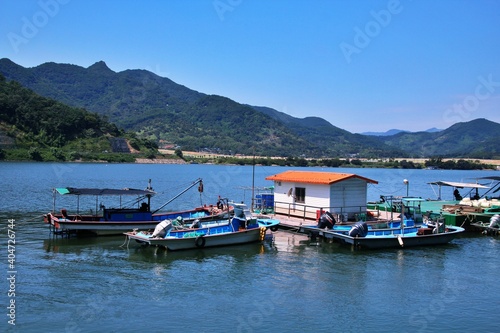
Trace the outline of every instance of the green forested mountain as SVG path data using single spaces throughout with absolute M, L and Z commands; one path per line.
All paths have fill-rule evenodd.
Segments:
M 114 143 L 122 139 L 126 133 L 97 113 L 92 113 L 80 108 L 70 107 L 53 99 L 42 97 L 14 81 L 7 82 L 4 76 L 0 74 L 0 154 L 5 157 L 5 148 L 17 156 L 10 156 L 15 159 L 54 160 L 71 160 L 83 158 L 98 159 L 97 154 L 104 152 L 112 152 Z M 140 149 L 140 145 L 145 143 L 130 134 L 129 138 L 136 149 Z
M 330 150 L 337 156 L 354 155 L 358 154 L 367 157 L 405 157 L 406 153 L 398 148 L 390 146 L 373 137 L 359 134 L 353 134 L 347 131 L 334 126 L 322 118 L 316 117 L 308 117 L 299 119 L 267 107 L 253 107 L 257 110 L 284 124 L 299 136 L 305 138 L 310 142 L 317 146 L 323 151 Z
M 52 98 L 73 107 L 82 108 L 105 117 L 122 129 L 136 132 L 139 136 L 160 143 L 166 143 L 179 146 L 184 150 L 195 150 L 206 149 L 223 153 L 256 154 L 266 156 L 344 157 L 350 156 L 371 157 L 449 156 L 459 153 L 462 157 L 497 155 L 495 142 L 499 142 L 492 127 L 478 129 L 475 124 L 460 128 L 461 135 L 453 136 L 451 132 L 446 135 L 447 130 L 436 133 L 401 133 L 392 136 L 378 137 L 356 134 L 341 129 L 318 117 L 295 118 L 270 108 L 243 105 L 222 96 L 206 95 L 144 70 L 128 70 L 117 73 L 111 70 L 101 61 L 87 68 L 66 64 L 47 63 L 31 68 L 24 68 L 7 59 L 0 59 L 0 71 L 7 79 L 16 81 L 43 96 Z M 470 140 L 481 139 L 481 144 L 474 147 Z M 477 137 L 477 131 L 481 132 L 481 138 Z
M 181 146 L 183 150 L 209 149 L 225 153 L 257 154 L 267 156 L 346 156 L 357 153 L 387 156 L 391 154 L 393 149 L 384 145 L 337 128 L 320 118 L 307 118 L 303 120 L 291 117 L 287 123 L 253 107 L 237 103 L 225 97 L 203 94 L 189 89 L 145 70 L 128 70 L 117 73 L 110 70 L 103 61 L 86 68 L 74 65 L 48 63 L 32 68 L 25 68 L 14 63 L 8 59 L 0 59 L 0 71 L 8 80 L 14 80 L 44 96 L 52 98 L 72 106 L 83 108 L 108 117 L 110 121 L 127 130 L 131 130 L 158 142 L 162 141 Z M 321 122 L 321 127 L 310 123 L 315 121 Z M 401 156 L 404 152 L 398 151 L 395 155 Z
M 408 152 L 411 152 L 411 157 L 428 157 L 432 156 L 453 157 L 486 158 L 498 158 L 500 155 L 500 124 L 484 119 L 478 119 L 467 122 L 457 123 L 442 131 L 430 133 L 428 132 L 420 132 L 412 133 L 402 132 L 392 136 L 378 137 L 383 143 L 391 146 L 398 147 Z

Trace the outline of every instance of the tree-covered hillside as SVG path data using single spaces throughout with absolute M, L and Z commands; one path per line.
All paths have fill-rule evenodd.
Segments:
M 9 79 L 15 80 L 42 95 L 53 98 L 76 107 L 82 107 L 108 117 L 110 121 L 125 129 L 134 131 L 145 138 L 178 146 L 185 150 L 196 150 L 207 149 L 224 153 L 241 154 L 257 154 L 267 156 L 291 156 L 326 157 L 335 156 L 346 157 L 352 154 L 375 152 L 379 155 L 390 154 L 379 141 L 376 145 L 370 144 L 370 140 L 356 139 L 354 135 L 335 127 L 323 120 L 326 126 L 322 128 L 311 126 L 306 118 L 303 125 L 300 119 L 295 118 L 293 123 L 286 123 L 252 107 L 238 103 L 226 97 L 208 95 L 200 93 L 144 70 L 128 70 L 116 73 L 109 69 L 104 62 L 99 62 L 87 68 L 65 64 L 46 63 L 33 68 L 24 68 L 7 59 L 0 59 L 0 71 Z M 342 135 L 338 136 L 338 131 L 342 131 Z
M 300 137 L 305 138 L 310 142 L 317 146 L 324 151 L 332 151 L 334 156 L 350 156 L 357 155 L 365 157 L 406 157 L 407 153 L 398 148 L 387 145 L 372 137 L 358 134 L 353 134 L 347 131 L 334 126 L 322 118 L 316 117 L 296 118 L 268 107 L 252 107 L 257 110 L 284 124 Z
M 378 137 L 383 143 L 394 147 L 398 147 L 406 151 L 411 152 L 410 157 L 428 157 L 432 156 L 451 157 L 462 157 L 477 158 L 496 159 L 500 157 L 500 124 L 484 119 L 477 119 L 467 122 L 457 123 L 442 131 L 432 133 L 426 132 L 408 133 L 402 132 L 392 136 Z
M 5 158 L 6 154 L 18 154 L 12 158 L 19 159 L 52 160 L 70 160 L 82 158 L 96 159 L 97 154 L 105 152 L 112 153 L 112 142 L 109 138 L 117 138 L 126 135 L 117 126 L 109 122 L 103 117 L 95 113 L 90 113 L 83 109 L 70 107 L 52 99 L 42 97 L 14 81 L 7 82 L 4 76 L 0 74 L 0 125 L 1 139 L 0 146 L 2 150 L 1 157 Z M 137 149 L 141 148 L 145 143 L 128 135 Z

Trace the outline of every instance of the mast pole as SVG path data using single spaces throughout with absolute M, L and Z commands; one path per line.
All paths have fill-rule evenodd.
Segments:
M 252 172 L 252 191 L 251 206 L 251 210 L 253 213 L 254 209 L 254 205 L 255 195 L 254 191 L 255 187 L 255 149 L 253 146 L 253 155 Z
M 177 195 L 175 196 L 171 199 L 165 203 L 157 209 L 151 213 L 153 214 L 157 212 L 171 202 L 180 196 L 184 193 L 186 192 L 197 184 L 203 181 L 201 180 L 203 179 L 199 178 L 194 182 L 187 188 Z

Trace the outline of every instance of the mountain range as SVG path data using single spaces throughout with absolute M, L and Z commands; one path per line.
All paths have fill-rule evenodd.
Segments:
M 409 132 L 409 131 L 398 129 L 390 129 L 390 130 L 383 132 L 365 132 L 359 133 L 364 135 L 379 136 L 389 136 L 397 134 L 401 132 Z M 426 132 L 432 133 L 441 131 L 441 129 L 434 128 L 430 128 L 430 129 L 423 131 Z
M 255 154 L 266 156 L 349 157 L 353 156 L 379 158 L 384 157 L 426 157 L 430 156 L 492 158 L 500 155 L 498 148 L 500 125 L 485 119 L 478 119 L 465 123 L 459 123 L 440 131 L 412 132 L 401 131 L 391 135 L 375 135 L 354 134 L 335 126 L 320 117 L 296 118 L 268 107 L 240 104 L 226 97 L 201 93 L 145 70 L 127 70 L 114 73 L 102 60 L 87 68 L 69 64 L 46 63 L 30 68 L 25 68 L 3 57 L 0 61 L 0 72 L 8 80 L 16 81 L 40 95 L 74 107 L 82 108 L 100 115 L 123 129 L 136 132 L 138 136 L 166 145 L 180 146 L 184 150 L 205 150 L 235 154 Z

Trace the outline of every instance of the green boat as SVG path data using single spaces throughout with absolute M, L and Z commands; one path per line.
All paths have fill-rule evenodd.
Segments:
M 480 223 L 488 223 L 492 216 L 500 212 L 500 199 L 498 195 L 494 196 L 500 189 L 500 176 L 492 176 L 486 177 L 478 178 L 478 182 L 490 182 L 489 186 L 478 183 L 472 183 L 441 181 L 437 181 L 428 183 L 432 186 L 438 186 L 437 200 L 424 199 L 417 197 L 412 198 L 406 197 L 399 197 L 413 204 L 405 209 L 412 214 L 415 221 L 431 221 L 442 222 L 446 225 L 463 227 L 467 230 L 475 230 L 475 224 Z M 392 212 L 402 211 L 399 206 L 393 204 L 393 200 L 389 200 L 385 197 L 381 197 L 381 200 L 377 202 L 369 202 L 367 206 L 372 214 L 378 216 Z M 454 192 L 455 200 L 442 200 L 442 187 L 454 188 Z M 463 197 L 459 194 L 459 189 L 465 189 L 469 192 Z M 479 195 L 479 190 L 486 191 L 481 195 Z

